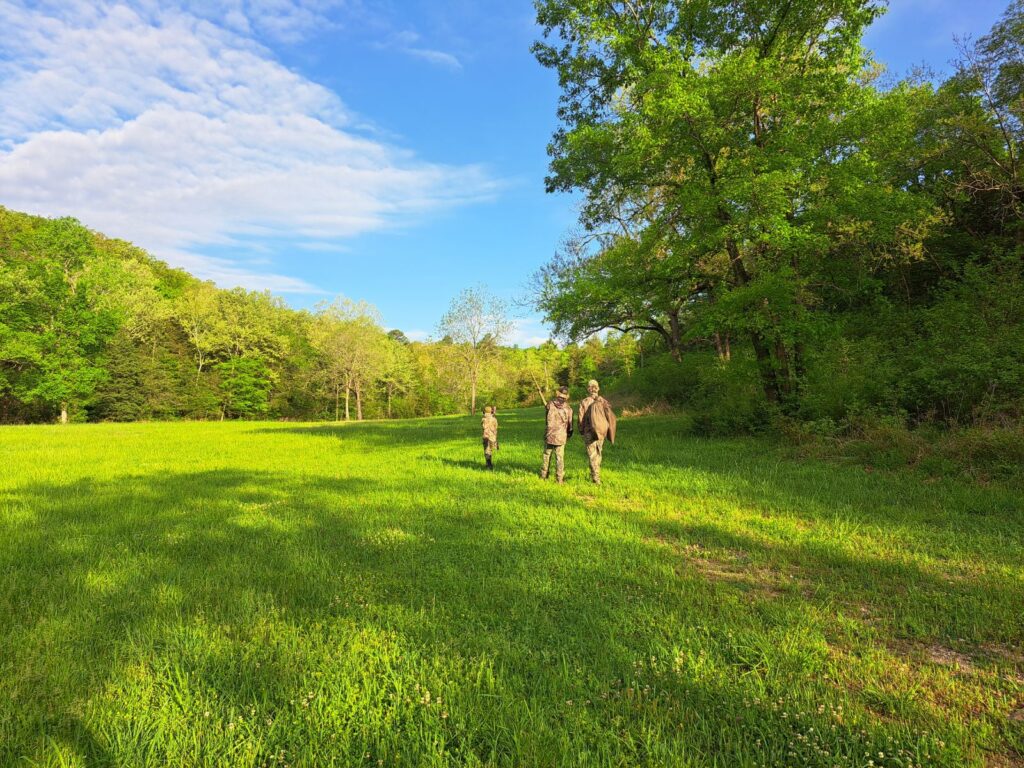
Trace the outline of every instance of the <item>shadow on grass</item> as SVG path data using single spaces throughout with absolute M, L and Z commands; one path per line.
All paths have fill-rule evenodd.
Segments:
M 305 637 L 333 639 L 330 628 L 343 626 L 393 634 L 425 659 L 493 660 L 499 673 L 500 697 L 476 699 L 462 726 L 437 724 L 437 732 L 466 762 L 571 764 L 589 744 L 600 743 L 620 763 L 670 763 L 682 747 L 721 764 L 749 763 L 757 752 L 743 734 L 754 728 L 783 761 L 794 729 L 763 696 L 802 686 L 824 700 L 834 699 L 822 657 L 780 649 L 787 630 L 827 620 L 837 600 L 859 599 L 888 616 L 914 604 L 943 631 L 975 621 L 985 630 L 1017 600 L 1009 582 L 964 581 L 952 587 L 912 564 L 867 557 L 858 559 L 809 541 L 774 543 L 715 525 L 645 519 L 613 507 L 583 507 L 574 489 L 510 482 L 502 463 L 485 486 L 482 464 L 460 456 L 480 453 L 474 432 L 456 453 L 419 458 L 454 470 L 441 482 L 389 476 L 386 494 L 376 481 L 223 470 L 27 486 L 4 495 L 7 506 L 27 511 L 19 523 L 0 527 L 0 613 L 12 619 L 0 628 L 0 666 L 10 697 L 0 705 L 0 764 L 38 753 L 40 739 L 66 740 L 88 759 L 102 765 L 111 742 L 86 728 L 79 714 L 140 655 L 166 664 L 239 709 L 257 705 L 282 713 L 302 688 L 306 673 L 261 628 L 267 617 Z M 724 547 L 792 568 L 803 582 L 798 594 L 761 594 L 696 568 L 681 568 L 680 546 Z M 468 419 L 267 430 L 344 441 L 357 433 L 359 445 L 447 445 L 455 429 L 477 429 Z M 749 503 L 770 508 L 779 498 L 734 472 L 735 457 L 703 455 L 694 445 L 661 444 L 634 469 L 628 452 L 611 456 L 622 475 L 672 461 L 677 452 Z M 224 648 L 201 662 L 190 660 L 174 634 L 197 628 L 224 638 Z M 803 479 L 780 473 L 781 492 L 822 516 L 828 513 Z M 889 726 L 837 722 L 837 733 L 850 744 L 865 746 Z M 534 418 L 503 418 L 503 440 L 537 444 Z M 638 659 L 689 660 L 673 674 L 636 671 Z M 563 702 L 608 696 L 585 714 L 567 710 Z M 517 444 L 507 471 L 535 471 Z M 757 653 L 735 648 L 734 629 L 756 639 Z M 771 477 L 770 460 L 752 460 L 755 477 Z M 901 716 L 929 719 L 928 710 L 911 702 Z M 652 685 L 663 698 L 636 699 L 643 685 Z M 316 742 L 315 731 L 280 738 Z M 258 667 L 243 661 L 244 653 L 264 659 Z M 941 624 L 941 611 L 952 606 L 951 623 Z M 153 763 L 163 757 L 155 734 Z M 445 504 L 424 503 L 441 491 Z M 560 515 L 539 521 L 556 505 Z
M 436 446 L 450 441 L 456 444 L 476 439 L 478 445 L 481 431 L 481 414 L 400 420 L 357 421 L 290 426 L 262 426 L 248 430 L 255 434 L 287 434 L 365 443 L 376 446 L 410 446 L 428 444 Z M 543 441 L 544 418 L 542 409 L 523 409 L 499 414 L 501 439 Z
M 535 474 L 539 472 L 540 458 L 532 464 L 519 460 L 508 458 L 497 453 L 494 457 L 494 475 L 513 473 L 528 473 Z M 483 457 L 478 462 L 466 459 L 454 459 L 442 456 L 420 455 L 420 460 L 435 461 L 446 467 L 462 470 L 467 470 L 475 472 L 488 472 Z
M 646 517 L 644 508 L 616 499 L 616 474 L 630 490 L 636 489 L 660 501 L 674 499 L 679 509 L 717 499 L 743 512 L 743 522 L 731 521 L 746 530 L 730 533 L 724 527 L 680 530 L 661 506 L 652 528 L 747 552 L 756 558 L 811 572 L 812 589 L 823 596 L 867 604 L 879 615 L 893 616 L 896 626 L 909 633 L 1005 640 L 1024 634 L 1024 608 L 1018 582 L 997 570 L 1018 568 L 1024 545 L 1024 496 L 1009 489 L 980 487 L 958 482 L 931 485 L 915 474 L 865 473 L 863 468 L 783 458 L 770 442 L 745 439 L 707 441 L 685 435 L 679 419 L 662 417 L 622 422 L 619 444 L 606 450 L 604 508 Z M 430 454 L 420 453 L 415 459 L 473 473 L 482 468 L 475 436 L 478 421 L 471 416 L 393 423 L 381 422 L 352 425 L 360 441 L 380 444 L 434 447 Z M 502 450 L 496 455 L 496 473 L 536 474 L 540 463 L 541 410 L 502 414 Z M 886 543 L 887 556 L 851 553 L 842 532 Z M 575 437 L 568 447 L 566 464 L 571 476 L 584 472 L 586 463 Z M 979 573 L 976 563 L 983 563 L 992 571 Z

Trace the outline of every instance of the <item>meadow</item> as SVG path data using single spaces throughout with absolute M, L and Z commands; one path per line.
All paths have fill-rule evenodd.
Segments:
M 606 449 L 603 487 L 589 485 L 580 438 L 568 445 L 566 486 L 537 478 L 543 429 L 537 409 L 502 413 L 496 471 L 483 472 L 478 418 L 460 417 L 339 425 L 236 422 L 4 427 L 0 432 L 0 766 L 921 766 L 1020 766 L 1024 762 L 1024 495 L 1019 489 L 791 457 L 767 440 L 694 438 L 678 416 L 639 417 L 620 422 L 619 445 Z

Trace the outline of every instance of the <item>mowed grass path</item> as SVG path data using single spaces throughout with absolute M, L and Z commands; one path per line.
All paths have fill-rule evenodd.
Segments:
M 569 444 L 567 486 L 536 478 L 541 450 L 540 411 L 504 412 L 496 472 L 483 472 L 478 417 L 335 426 L 240 422 L 0 428 L 0 765 L 121 766 L 535 766 L 1019 766 L 1024 754 L 1024 497 L 1018 492 L 789 458 L 764 441 L 694 439 L 671 417 L 626 420 L 620 424 L 620 445 L 606 449 L 604 487 L 590 486 L 578 437 Z

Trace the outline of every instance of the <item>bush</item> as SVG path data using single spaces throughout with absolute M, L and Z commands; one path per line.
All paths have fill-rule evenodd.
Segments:
M 656 403 L 685 408 L 692 414 L 694 430 L 701 434 L 718 435 L 761 432 L 770 428 L 775 415 L 762 396 L 756 369 L 752 356 L 740 353 L 727 362 L 719 360 L 713 352 L 689 351 L 679 363 L 667 355 L 653 358 L 631 376 L 612 383 L 608 390 L 635 411 Z
M 1005 413 L 1019 417 L 1024 394 L 1024 296 L 1020 289 L 1024 276 L 1020 259 L 998 259 L 989 265 L 968 265 L 961 280 L 946 287 L 933 305 L 919 312 L 919 335 L 907 349 L 903 401 L 909 411 L 925 415 L 933 413 L 948 423 L 962 423 L 993 418 Z

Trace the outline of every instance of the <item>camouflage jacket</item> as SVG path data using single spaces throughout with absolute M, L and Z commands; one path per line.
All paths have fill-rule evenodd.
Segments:
M 573 412 L 567 401 L 561 397 L 547 403 L 546 414 L 546 425 L 545 442 L 549 445 L 564 445 L 572 434 L 573 428 Z
M 498 436 L 498 421 L 494 416 L 488 414 L 483 417 L 482 422 L 482 438 L 497 442 Z

